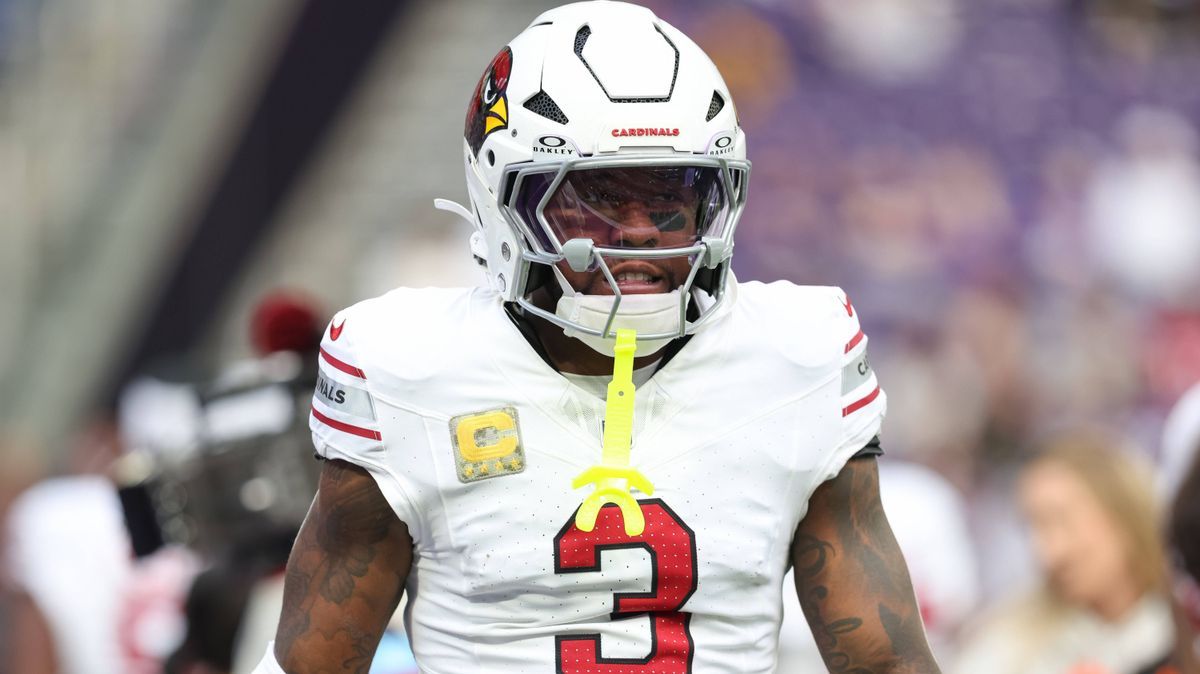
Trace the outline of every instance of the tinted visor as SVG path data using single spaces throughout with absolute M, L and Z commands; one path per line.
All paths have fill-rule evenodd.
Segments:
M 557 176 L 554 172 L 525 175 L 514 203 L 515 208 L 548 253 L 555 250 L 552 239 L 561 244 L 576 238 L 590 239 L 600 248 L 681 248 L 691 246 L 706 236 L 721 236 L 730 214 L 722 177 L 724 173 L 718 166 L 635 166 L 576 169 L 568 172 L 545 205 L 540 220 L 536 211 Z

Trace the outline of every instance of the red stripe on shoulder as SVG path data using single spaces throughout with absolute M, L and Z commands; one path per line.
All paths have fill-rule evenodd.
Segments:
M 878 386 L 870 393 L 864 397 L 848 406 L 843 409 L 843 417 L 848 416 L 848 415 L 869 404 L 877 398 L 881 392 L 881 388 Z
M 338 421 L 323 414 L 314 407 L 311 408 L 312 413 L 318 420 L 334 429 L 353 435 L 379 441 L 383 438 L 380 433 L 376 431 Z
M 360 369 L 342 361 L 331 355 L 322 347 L 320 350 L 320 354 L 330 365 L 339 370 L 346 373 L 361 379 L 366 380 L 364 372 Z
M 846 344 L 844 353 L 848 353 L 861 342 L 865 335 L 861 329 L 860 329 L 854 337 Z

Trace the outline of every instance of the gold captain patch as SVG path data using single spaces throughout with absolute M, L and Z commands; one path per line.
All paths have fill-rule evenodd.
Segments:
M 457 475 L 460 482 L 467 483 L 495 477 L 524 472 L 526 461 L 520 436 L 517 413 L 514 407 L 507 407 L 456 416 L 450 419 L 449 426 L 455 457 Z

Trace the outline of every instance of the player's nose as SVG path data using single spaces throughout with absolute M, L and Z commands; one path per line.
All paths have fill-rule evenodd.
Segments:
M 632 203 L 623 208 L 619 214 L 619 226 L 612 231 L 613 240 L 611 244 L 621 247 L 653 247 L 658 245 L 660 233 L 647 212 L 644 204 Z

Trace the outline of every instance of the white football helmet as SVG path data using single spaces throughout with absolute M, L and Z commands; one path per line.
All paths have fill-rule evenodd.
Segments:
M 473 223 L 472 252 L 485 263 L 490 284 L 505 300 L 558 325 L 593 348 L 610 356 L 618 327 L 638 329 L 639 355 L 654 352 L 671 340 L 693 332 L 711 316 L 724 297 L 736 226 L 745 203 L 749 171 L 744 137 L 726 84 L 710 59 L 692 40 L 642 7 L 626 3 L 595 0 L 567 5 L 542 14 L 492 60 L 469 103 L 463 151 L 471 210 L 439 199 L 438 206 L 458 213 Z M 530 296 L 544 287 L 559 304 L 553 312 L 535 304 Z M 568 279 L 591 273 L 592 286 L 577 289 Z M 677 273 L 661 272 L 670 259 Z

